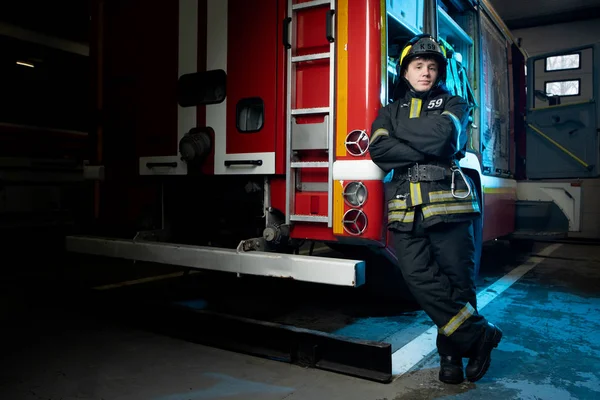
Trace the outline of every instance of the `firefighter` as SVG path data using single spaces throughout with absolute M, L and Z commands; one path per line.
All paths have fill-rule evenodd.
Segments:
M 444 48 L 429 35 L 418 35 L 406 44 L 399 57 L 396 89 L 391 103 L 381 109 L 372 125 L 370 151 L 372 160 L 388 174 L 384 180 L 388 213 L 388 229 L 392 231 L 393 242 L 402 274 L 412 294 L 438 328 L 436 344 L 440 359 L 439 379 L 446 383 L 460 383 L 464 381 L 463 358 L 468 358 L 466 373 L 467 379 L 472 382 L 481 379 L 489 367 L 492 349 L 498 345 L 502 336 L 502 331 L 478 313 L 474 280 L 475 252 L 473 222 L 481 217 L 478 195 L 472 182 L 461 170 L 457 162 L 466 154 L 466 128 L 470 108 L 462 97 L 452 95 L 445 86 L 447 60 Z

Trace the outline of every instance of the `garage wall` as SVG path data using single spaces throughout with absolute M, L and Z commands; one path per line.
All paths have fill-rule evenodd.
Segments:
M 521 44 L 528 54 L 532 56 L 539 54 L 600 41 L 600 18 L 587 20 L 537 27 L 514 30 L 512 31 L 515 38 L 521 38 Z
M 592 179 L 583 181 L 582 186 L 582 200 L 581 231 L 580 233 L 572 234 L 573 237 L 600 238 L 600 208 L 598 207 L 600 195 L 600 179 Z

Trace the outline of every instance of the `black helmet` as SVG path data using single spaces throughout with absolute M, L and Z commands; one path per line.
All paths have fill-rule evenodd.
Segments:
M 418 57 L 423 57 L 432 58 L 437 61 L 439 70 L 438 79 L 437 83 L 446 81 L 447 58 L 445 48 L 438 43 L 430 34 L 422 34 L 416 36 L 407 43 L 400 54 L 398 62 L 398 77 L 402 78 L 407 67 L 412 60 Z

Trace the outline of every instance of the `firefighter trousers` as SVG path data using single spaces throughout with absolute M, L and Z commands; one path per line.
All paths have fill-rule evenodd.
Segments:
M 475 248 L 472 221 L 441 223 L 428 227 L 423 227 L 423 216 L 419 206 L 417 208 L 412 231 L 404 232 L 393 230 L 394 245 L 402 275 L 409 289 L 417 301 L 438 328 L 437 345 L 439 354 L 460 357 L 468 357 L 469 350 L 475 343 L 483 332 L 487 323 L 484 317 L 477 312 L 476 293 L 474 278 L 474 262 Z

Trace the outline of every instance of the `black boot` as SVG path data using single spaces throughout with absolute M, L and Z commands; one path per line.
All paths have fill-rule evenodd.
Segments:
M 445 383 L 452 384 L 461 384 L 464 380 L 463 363 L 461 357 L 449 356 L 444 355 L 440 354 L 440 361 L 439 380 Z
M 501 340 L 503 333 L 499 328 L 490 323 L 487 324 L 479 340 L 475 344 L 471 352 L 470 351 L 471 356 L 466 368 L 466 376 L 470 382 L 475 382 L 482 378 L 488 370 L 491 360 L 491 353 L 494 347 L 495 349 Z

